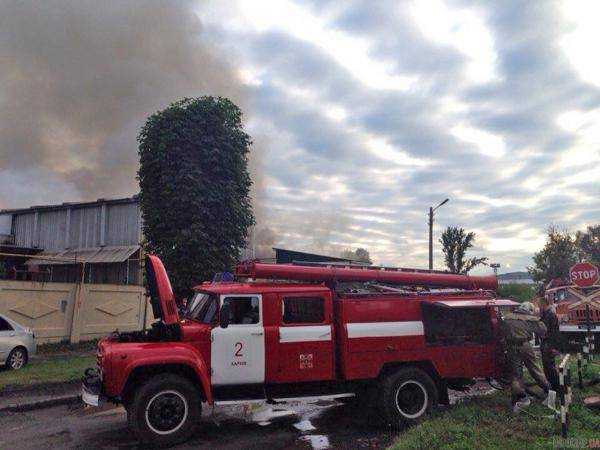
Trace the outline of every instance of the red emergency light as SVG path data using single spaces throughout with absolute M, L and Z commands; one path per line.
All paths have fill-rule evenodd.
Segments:
M 281 279 L 298 281 L 327 282 L 341 281 L 350 282 L 379 282 L 410 286 L 447 287 L 465 289 L 487 289 L 496 290 L 498 286 L 497 278 L 493 276 L 472 276 L 447 273 L 422 271 L 406 269 L 376 268 L 370 267 L 349 267 L 297 265 L 291 264 L 274 264 L 254 262 L 240 263 L 236 268 L 235 274 L 240 277 L 271 279 Z

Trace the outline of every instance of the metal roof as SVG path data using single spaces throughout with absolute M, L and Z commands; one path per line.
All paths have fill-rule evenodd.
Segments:
M 56 210 L 60 210 L 77 208 L 95 206 L 103 204 L 111 205 L 112 204 L 135 203 L 139 203 L 139 199 L 138 194 L 131 197 L 108 199 L 101 198 L 94 201 L 80 202 L 66 202 L 61 204 L 47 205 L 38 205 L 25 208 L 9 209 L 4 209 L 0 210 L 0 214 L 11 214 L 30 213 L 39 211 Z
M 304 261 L 313 263 L 320 262 L 344 262 L 348 263 L 357 262 L 358 260 L 351 258 L 336 257 L 305 252 L 274 247 L 271 248 L 276 252 L 276 263 L 290 263 Z
M 34 258 L 29 259 L 25 264 L 32 265 L 66 265 L 80 263 L 82 262 L 95 264 L 100 263 L 118 263 L 123 262 L 130 258 L 134 253 L 140 249 L 139 245 L 134 246 L 110 246 L 85 249 L 71 250 L 65 250 L 58 252 L 42 252 Z M 48 260 L 43 258 L 48 256 Z

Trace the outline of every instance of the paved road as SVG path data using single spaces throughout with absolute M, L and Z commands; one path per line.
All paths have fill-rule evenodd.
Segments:
M 175 448 L 182 449 L 192 448 L 229 449 L 258 449 L 265 450 L 307 448 L 385 448 L 392 442 L 394 435 L 379 426 L 358 407 L 333 402 L 308 404 L 299 403 L 287 409 L 266 407 L 251 410 L 238 407 L 212 414 L 205 408 L 202 427 L 192 440 Z M 139 446 L 126 427 L 125 411 L 121 408 L 110 407 L 100 410 L 78 406 L 64 406 L 22 413 L 5 413 L 0 418 L 0 449 L 66 448 L 87 450 L 102 448 L 134 449 Z

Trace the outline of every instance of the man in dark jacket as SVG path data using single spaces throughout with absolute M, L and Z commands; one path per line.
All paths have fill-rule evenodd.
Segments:
M 555 311 L 555 304 L 545 297 L 542 290 L 539 303 L 541 312 L 540 318 L 547 330 L 546 336 L 542 340 L 540 349 L 542 358 L 542 363 L 545 375 L 550 383 L 553 390 L 557 391 L 559 388 L 559 377 L 555 362 L 555 358 L 560 355 L 561 341 L 561 337 L 559 327 L 559 321 Z
M 522 365 L 526 367 L 532 377 L 545 393 L 549 393 L 550 385 L 543 372 L 537 365 L 534 350 L 529 342 L 533 337 L 533 333 L 542 338 L 546 335 L 546 328 L 535 313 L 534 306 L 529 302 L 524 302 L 512 312 L 507 314 L 503 318 L 503 327 L 507 350 L 507 356 L 510 373 L 512 404 L 514 413 L 524 406 L 529 405 L 530 401 L 524 388 L 524 383 L 522 375 Z

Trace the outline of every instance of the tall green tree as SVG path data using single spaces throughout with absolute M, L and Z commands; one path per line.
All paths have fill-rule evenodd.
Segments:
M 143 230 L 147 240 L 147 250 L 160 256 L 168 271 L 176 296 L 187 295 L 195 284 L 212 278 L 217 271 L 231 270 L 245 243 L 249 227 L 254 224 L 250 195 L 251 180 L 248 171 L 248 155 L 252 139 L 243 131 L 241 110 L 228 99 L 207 96 L 198 98 L 185 98 L 150 116 L 138 135 L 140 164 L 138 175 L 140 186 L 140 199 L 143 218 Z
M 368 264 L 372 264 L 372 260 L 371 260 L 369 251 L 367 249 L 363 248 L 357 248 L 355 252 L 356 258 L 359 262 L 362 262 Z
M 570 267 L 578 261 L 578 255 L 579 251 L 576 240 L 568 231 L 560 230 L 552 225 L 547 232 L 547 238 L 544 248 L 539 252 L 535 253 L 533 260 L 534 265 L 527 268 L 534 281 L 546 283 L 556 278 L 568 279 Z
M 478 257 L 467 258 L 466 255 L 467 250 L 472 247 L 476 236 L 474 232 L 466 233 L 463 228 L 455 227 L 447 227 L 439 240 L 442 245 L 442 249 L 444 254 L 446 266 L 451 272 L 461 274 L 466 274 L 477 265 L 486 264 L 488 257 Z
M 576 242 L 579 249 L 579 255 L 580 259 L 593 263 L 600 267 L 600 224 L 592 226 L 588 226 L 586 231 L 578 231 L 576 235 Z

